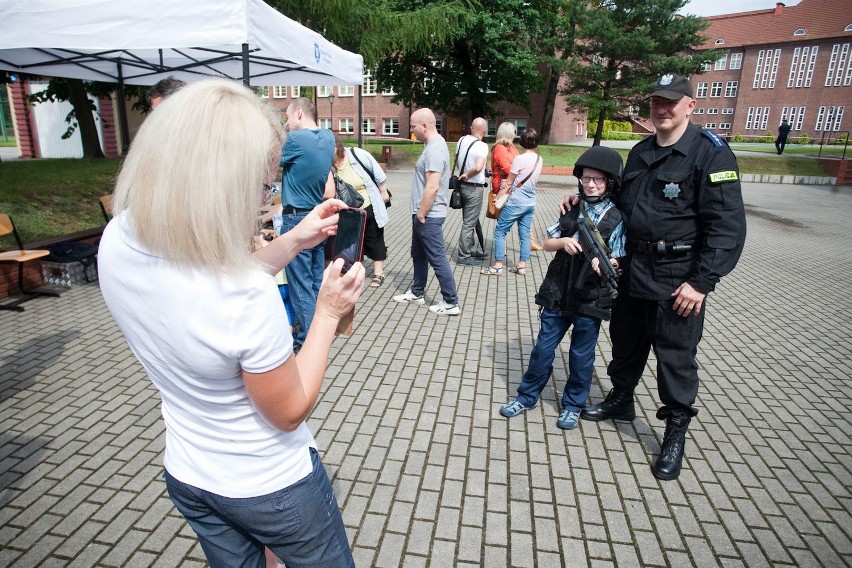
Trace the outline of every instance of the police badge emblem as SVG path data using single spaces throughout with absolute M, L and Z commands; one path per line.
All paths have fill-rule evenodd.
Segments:
M 661 77 L 659 81 L 659 85 L 665 87 L 665 86 L 669 86 L 672 82 L 674 78 L 674 74 L 666 74 Z
M 670 200 L 674 200 L 679 194 L 681 190 L 679 187 L 679 184 L 671 182 L 664 186 L 663 191 L 664 196 Z

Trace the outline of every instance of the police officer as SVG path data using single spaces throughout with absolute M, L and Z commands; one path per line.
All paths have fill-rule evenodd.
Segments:
M 697 411 L 694 405 L 699 385 L 696 354 L 703 328 L 705 299 L 721 278 L 734 268 L 743 249 L 746 227 L 737 161 L 727 144 L 711 131 L 706 131 L 688 121 L 696 103 L 688 78 L 667 73 L 654 85 L 650 97 L 651 119 L 657 133 L 636 145 L 629 153 L 618 203 L 624 217 L 627 240 L 627 257 L 611 322 L 612 358 L 607 371 L 614 385 L 603 402 L 584 409 L 580 418 L 595 421 L 612 419 L 634 420 L 634 393 L 652 347 L 657 357 L 657 384 L 661 405 L 656 417 L 667 422 L 660 455 L 651 468 L 657 479 L 674 480 L 680 473 L 688 424 Z

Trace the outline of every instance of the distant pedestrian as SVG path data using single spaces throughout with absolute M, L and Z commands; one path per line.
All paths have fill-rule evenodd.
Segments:
M 778 134 L 775 143 L 776 150 L 778 155 L 782 154 L 787 143 L 789 133 L 792 128 L 786 119 L 785 119 L 779 127 Z
M 508 271 L 523 277 L 526 273 L 526 262 L 530 260 L 531 251 L 530 240 L 531 228 L 536 206 L 536 187 L 542 171 L 542 160 L 536 149 L 538 145 L 538 132 L 532 128 L 527 128 L 520 134 L 520 143 L 525 151 L 514 158 L 508 175 L 502 182 L 497 198 L 509 195 L 494 229 L 494 262 L 490 267 L 481 269 L 481 275 L 496 276 L 502 275 L 506 254 L 506 236 L 513 225 L 517 222 L 520 245 L 519 261 Z
M 439 283 L 443 299 L 428 309 L 434 313 L 441 315 L 460 315 L 460 309 L 455 280 L 446 253 L 442 228 L 448 212 L 450 167 L 450 155 L 445 139 L 437 132 L 435 114 L 427 107 L 414 112 L 410 118 L 412 134 L 426 146 L 416 162 L 411 191 L 410 209 L 412 217 L 412 240 L 411 253 L 413 264 L 413 280 L 409 290 L 392 298 L 397 302 L 423 304 L 429 266 L 431 265 Z
M 458 244 L 458 261 L 459 265 L 479 266 L 486 255 L 484 251 L 484 239 L 479 217 L 480 217 L 485 190 L 488 186 L 485 171 L 489 150 L 488 146 L 483 140 L 487 130 L 487 122 L 483 117 L 473 119 L 470 130 L 471 134 L 463 136 L 458 142 L 456 156 L 462 159 L 458 163 L 461 190 L 463 219 Z
M 149 104 L 152 110 L 158 106 L 164 99 L 173 94 L 186 85 L 185 82 L 170 75 L 169 77 L 162 79 L 152 86 L 146 94 Z
M 326 184 L 332 164 L 335 148 L 334 134 L 328 129 L 318 127 L 316 123 L 316 107 L 312 101 L 304 98 L 297 98 L 286 109 L 287 122 L 286 127 L 288 134 L 281 153 L 280 165 L 283 169 L 282 186 L 282 202 L 279 210 L 282 233 L 292 230 L 323 200 Z M 324 246 L 321 242 L 316 246 L 301 251 L 285 268 L 290 296 L 299 326 L 294 336 L 294 345 L 297 353 L 305 341 L 315 313 L 316 303 L 325 267 Z

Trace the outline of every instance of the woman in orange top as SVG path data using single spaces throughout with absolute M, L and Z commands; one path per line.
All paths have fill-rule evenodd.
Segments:
M 491 169 L 492 171 L 492 192 L 495 196 L 499 191 L 501 182 L 507 177 L 514 159 L 519 153 L 513 142 L 515 137 L 516 130 L 514 124 L 508 122 L 504 122 L 499 125 L 496 134 L 496 141 L 492 151 Z M 537 242 L 531 230 L 531 251 L 543 250 Z

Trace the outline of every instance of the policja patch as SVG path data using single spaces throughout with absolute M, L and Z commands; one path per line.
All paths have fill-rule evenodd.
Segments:
M 678 183 L 670 182 L 664 186 L 663 193 L 666 198 L 673 200 L 678 196 L 681 190 Z
M 728 181 L 734 181 L 738 180 L 738 176 L 736 171 L 721 171 L 723 172 L 709 173 L 709 181 L 712 183 L 718 183 Z

